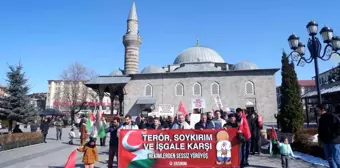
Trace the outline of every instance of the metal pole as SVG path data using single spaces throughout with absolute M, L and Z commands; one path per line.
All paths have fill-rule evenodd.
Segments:
M 318 104 L 322 104 L 322 100 L 320 88 L 319 77 L 318 59 L 318 54 L 316 50 L 317 46 L 316 45 L 316 40 L 315 35 L 312 35 L 312 39 L 313 53 L 310 53 L 313 55 L 311 55 L 314 60 L 315 76 L 315 81 L 317 92 L 317 96 Z

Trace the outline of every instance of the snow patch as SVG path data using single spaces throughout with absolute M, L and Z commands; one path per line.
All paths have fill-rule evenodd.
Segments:
M 310 163 L 316 165 L 324 166 L 325 167 L 329 167 L 328 161 L 324 160 L 320 158 L 316 157 L 306 154 L 305 154 L 298 152 L 294 152 L 294 154 L 296 157 L 297 158 Z

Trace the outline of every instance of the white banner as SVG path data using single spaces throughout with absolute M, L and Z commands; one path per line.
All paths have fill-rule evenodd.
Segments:
M 158 115 L 161 116 L 173 116 L 175 115 L 174 110 L 174 106 L 169 104 L 160 104 L 159 107 Z
M 192 107 L 192 109 L 195 109 L 206 108 L 205 100 L 202 98 L 198 98 L 191 101 Z
M 190 117 L 190 126 L 191 128 L 195 128 L 195 124 L 199 122 L 201 118 L 201 114 L 191 114 Z
M 220 109 L 224 108 L 223 107 L 223 105 L 219 95 L 215 95 L 217 96 L 213 96 L 215 101 L 216 106 Z

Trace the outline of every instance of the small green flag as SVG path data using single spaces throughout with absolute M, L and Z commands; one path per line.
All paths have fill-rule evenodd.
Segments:
M 105 126 L 104 123 L 102 123 L 98 134 L 98 137 L 102 138 L 106 136 Z

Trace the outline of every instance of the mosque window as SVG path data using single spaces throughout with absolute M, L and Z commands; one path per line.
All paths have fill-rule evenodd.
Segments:
M 247 83 L 246 81 L 245 88 L 245 93 L 248 95 L 255 95 L 254 83 L 250 81 L 248 81 Z
M 215 82 L 211 84 L 211 94 L 214 95 L 219 95 L 220 94 L 219 91 L 220 91 L 219 88 L 220 90 L 219 85 L 217 82 Z
M 199 83 L 195 83 L 193 86 L 193 95 L 196 96 L 201 96 L 202 95 L 201 91 L 202 91 L 201 85 Z
M 175 89 L 175 95 L 178 96 L 184 96 L 184 88 L 182 84 L 181 83 L 177 83 L 179 84 L 176 84 Z
M 147 96 L 151 97 L 153 93 L 152 92 L 153 90 L 152 85 L 148 84 L 145 86 L 145 93 L 144 91 L 145 96 Z

